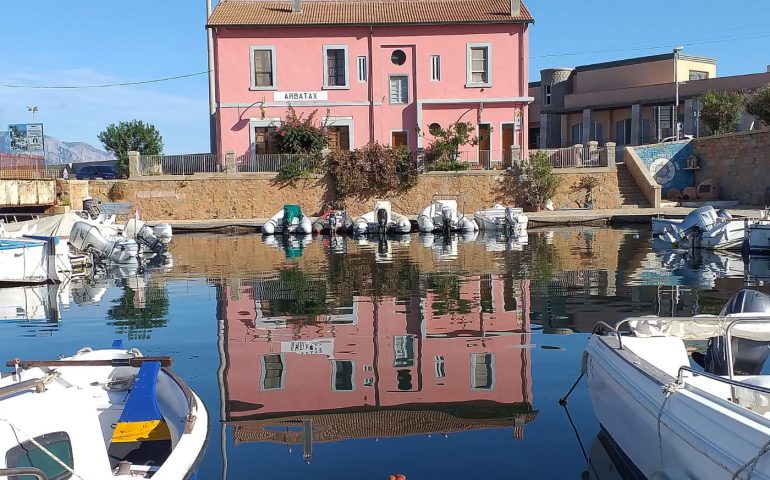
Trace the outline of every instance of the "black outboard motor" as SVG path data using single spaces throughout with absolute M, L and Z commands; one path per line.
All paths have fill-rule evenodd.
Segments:
M 382 234 L 386 233 L 387 229 L 388 213 L 385 208 L 379 208 L 376 213 L 376 217 L 378 225 L 378 233 Z
M 731 343 L 734 365 L 734 374 L 739 375 L 759 375 L 765 362 L 770 354 L 770 343 L 763 341 L 758 341 L 735 337 L 731 337 Z M 720 316 L 739 313 L 754 313 L 766 315 L 770 313 L 770 296 L 761 292 L 748 289 L 741 289 L 732 296 L 722 310 Z M 705 371 L 717 375 L 728 375 L 728 370 L 726 345 L 724 336 L 709 338 L 708 346 L 703 365 Z
M 286 215 L 284 214 L 283 218 L 281 220 L 282 228 L 282 232 L 280 232 L 284 235 L 288 235 L 289 233 L 289 228 L 290 224 L 288 219 Z
M 451 209 L 445 207 L 442 211 L 442 231 L 445 235 L 449 235 L 451 231 L 451 224 L 452 220 L 451 216 L 452 214 Z
M 136 234 L 136 240 L 138 244 L 145 246 L 154 253 L 161 255 L 167 252 L 168 246 L 163 243 L 159 237 L 157 237 L 151 229 L 145 225 L 143 225 Z

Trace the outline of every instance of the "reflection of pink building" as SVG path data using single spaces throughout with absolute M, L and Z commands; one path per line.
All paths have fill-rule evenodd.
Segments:
M 315 325 L 288 326 L 285 318 L 267 318 L 255 307 L 266 302 L 257 291 L 265 292 L 259 285 L 222 288 L 220 310 L 225 323 L 223 385 L 226 401 L 226 420 L 240 425 L 235 436 L 240 440 L 297 441 L 292 435 L 265 428 L 270 425 L 291 424 L 311 418 L 316 426 L 331 422 L 338 427 L 335 434 L 324 437 L 323 429 L 313 437 L 318 441 L 360 436 L 381 436 L 450 431 L 500 426 L 515 427 L 516 435 L 521 435 L 523 424 L 533 418 L 530 376 L 528 281 L 505 280 L 486 275 L 465 280 L 451 302 L 430 290 L 423 299 L 413 295 L 405 304 L 389 297 L 375 303 L 369 297 L 356 297 L 345 315 L 317 316 Z M 366 416 L 369 430 L 345 430 L 345 417 Z M 390 415 L 403 418 L 377 422 L 370 418 Z M 459 411 L 475 412 L 471 421 Z M 432 420 L 415 422 L 415 417 Z
M 511 146 L 526 146 L 528 91 L 528 25 L 534 20 L 519 0 L 359 0 L 340 2 L 309 0 L 265 2 L 221 0 L 207 23 L 214 38 L 216 114 L 216 147 L 221 154 L 231 150 L 240 155 L 277 153 L 270 135 L 283 119 L 290 104 L 300 113 L 318 111 L 319 119 L 327 128 L 332 149 L 354 149 L 373 141 L 414 149 L 431 144 L 429 126 L 436 124 L 445 127 L 459 120 L 467 121 L 490 138 L 465 152 L 470 160 L 500 161 L 502 152 L 510 152 Z M 417 126 L 425 134 L 417 136 Z

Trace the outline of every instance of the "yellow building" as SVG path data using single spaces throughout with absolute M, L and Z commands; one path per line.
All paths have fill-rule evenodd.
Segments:
M 770 83 L 770 72 L 717 78 L 717 63 L 715 59 L 680 55 L 677 60 L 674 53 L 664 54 L 581 66 L 573 68 L 549 68 L 541 71 L 541 80 L 529 84 L 529 95 L 536 100 L 530 105 L 529 148 L 557 148 L 596 141 L 600 144 L 613 141 L 618 145 L 617 152 L 623 152 L 623 146 L 655 143 L 674 135 L 672 115 L 675 98 L 675 86 L 678 79 L 680 100 L 677 114 L 680 125 L 680 134 L 698 136 L 708 132 L 699 119 L 697 97 L 710 90 L 750 91 Z M 738 129 L 742 131 L 759 128 L 759 122 L 752 116 L 745 115 Z

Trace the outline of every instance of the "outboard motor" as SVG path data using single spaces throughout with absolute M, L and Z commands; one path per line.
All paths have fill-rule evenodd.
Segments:
M 731 337 L 731 347 L 733 355 L 733 367 L 735 375 L 757 375 L 761 373 L 762 368 L 770 353 L 770 346 L 767 342 L 735 337 Z M 758 291 L 747 289 L 742 289 L 732 295 L 722 310 L 720 316 L 743 313 L 755 313 L 763 316 L 770 315 L 770 296 Z M 708 342 L 708 348 L 702 365 L 705 371 L 717 375 L 728 375 L 727 352 L 724 336 L 710 338 Z M 693 357 L 697 362 L 699 358 Z
M 505 217 L 506 231 L 509 233 L 513 232 L 518 222 L 516 215 L 516 211 L 511 207 L 506 207 L 505 212 Z
M 448 207 L 444 207 L 442 210 L 442 230 L 445 234 L 449 234 L 451 230 L 452 226 L 452 210 Z
M 732 215 L 726 210 L 725 209 L 721 209 L 717 211 L 717 217 L 718 217 L 727 221 L 729 221 L 733 219 Z
M 151 229 L 144 224 L 135 235 L 137 243 L 145 247 L 154 253 L 160 255 L 167 251 L 167 244 L 162 241 L 162 239 L 155 235 Z
M 110 238 L 106 239 L 101 233 L 96 226 L 83 222 L 75 222 L 70 233 L 70 238 L 69 243 L 75 248 L 80 251 L 93 254 L 103 261 L 114 263 L 123 263 L 134 259 L 138 253 L 138 245 L 133 239 L 115 238 Z
M 385 208 L 379 208 L 376 213 L 376 217 L 378 226 L 378 233 L 383 234 L 387 232 L 388 213 Z

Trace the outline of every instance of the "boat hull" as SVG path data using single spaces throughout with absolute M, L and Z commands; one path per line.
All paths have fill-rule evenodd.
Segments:
M 29 241 L 1 240 L 0 245 L 0 263 L 3 267 L 0 271 L 0 283 L 16 284 L 31 283 L 43 283 L 49 281 L 58 281 L 57 275 L 52 275 L 49 271 L 49 264 L 48 251 L 45 241 Z
M 638 470 L 648 478 L 689 478 L 730 479 L 756 455 L 770 438 L 770 420 L 689 385 L 677 390 L 667 398 L 663 387 L 673 382 L 674 378 L 654 368 L 626 349 L 617 349 L 617 339 L 594 336 L 589 341 L 584 360 L 592 403 L 600 424 Z M 770 454 L 760 457 L 754 468 L 752 478 L 770 479 Z

